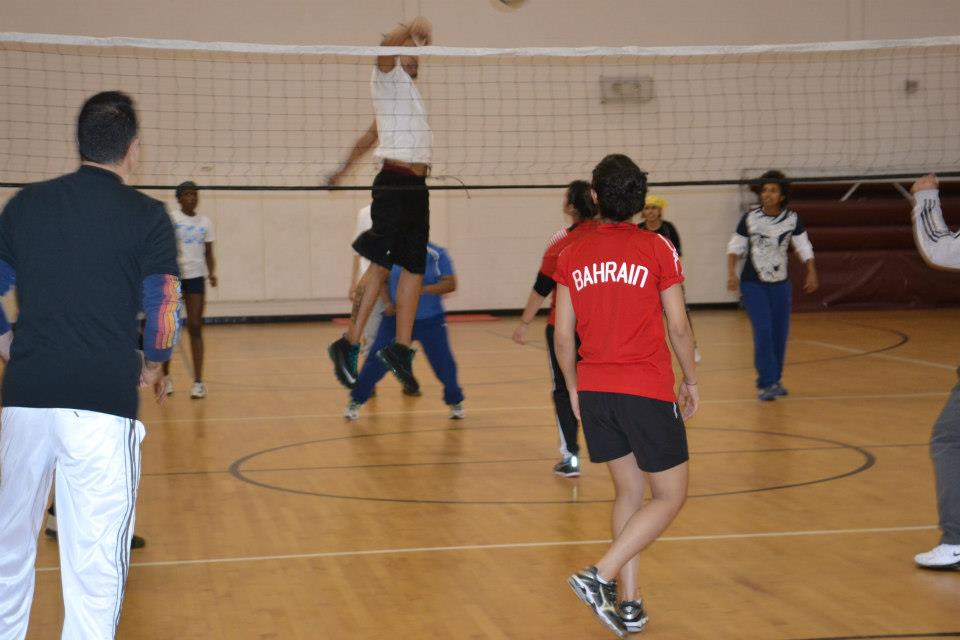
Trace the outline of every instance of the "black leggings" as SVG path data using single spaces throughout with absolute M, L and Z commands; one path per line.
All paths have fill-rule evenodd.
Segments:
M 560 450 L 563 455 L 579 455 L 578 434 L 579 424 L 573 412 L 564 376 L 558 362 L 554 345 L 554 335 L 555 329 L 553 325 L 546 324 L 546 338 L 553 377 L 553 390 L 552 394 L 560 437 Z M 576 346 L 579 350 L 580 342 L 579 335 L 576 339 Z

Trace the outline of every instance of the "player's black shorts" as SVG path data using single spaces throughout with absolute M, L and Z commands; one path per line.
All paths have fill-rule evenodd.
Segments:
M 181 292 L 183 295 L 190 294 L 196 294 L 205 295 L 205 277 L 196 277 L 198 278 L 181 279 Z
M 683 463 L 689 459 L 684 423 L 678 406 L 674 403 L 629 394 L 588 391 L 582 391 L 578 393 L 583 429 L 591 461 L 597 463 L 609 462 L 632 452 L 643 471 L 650 472 L 664 471 Z
M 425 272 L 429 234 L 429 196 L 425 177 L 400 172 L 386 168 L 379 172 L 373 183 L 371 208 L 372 228 L 358 236 L 352 245 L 354 250 L 363 257 L 389 270 L 395 264 L 412 273 L 421 274 Z

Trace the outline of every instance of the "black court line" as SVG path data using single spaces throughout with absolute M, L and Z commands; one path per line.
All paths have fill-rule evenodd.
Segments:
M 898 330 L 847 321 L 836 321 L 839 323 L 893 334 L 898 337 L 894 343 L 860 353 L 846 354 L 806 360 L 787 361 L 784 368 L 865 357 L 897 349 L 910 341 L 910 336 Z M 330 390 L 343 389 L 340 385 L 331 383 L 319 385 L 271 385 L 263 384 L 223 382 L 213 378 L 206 382 L 226 387 L 276 389 L 301 389 Z M 461 386 L 496 386 L 540 382 L 544 381 L 545 377 L 537 376 L 531 378 L 507 379 L 485 382 L 472 382 Z M 753 370 L 753 365 L 733 367 L 715 368 L 698 366 L 698 372 L 703 373 L 723 372 Z M 546 352 L 545 342 L 541 340 L 530 340 L 524 346 L 517 345 L 518 349 L 525 346 Z M 498 332 L 492 329 L 486 329 L 485 333 L 513 342 L 512 337 Z M 312 372 L 308 375 L 324 375 L 320 372 Z M 503 367 L 515 367 L 516 365 L 504 364 Z
M 213 383 L 220 387 L 230 387 L 246 389 L 286 390 L 291 389 L 308 389 L 320 391 L 347 390 L 337 383 L 328 382 L 323 384 L 279 384 L 275 385 L 255 383 L 229 382 L 220 381 L 215 378 L 206 378 L 207 385 Z M 542 375 L 529 378 L 501 378 L 495 381 L 477 382 L 466 382 L 460 381 L 462 386 L 472 387 L 506 385 L 532 383 L 543 383 L 545 379 Z M 303 377 L 306 375 L 327 377 L 324 373 L 317 371 L 306 373 L 292 373 L 287 375 Z M 511 367 L 516 365 L 506 365 L 502 367 Z
M 788 360 L 783 367 L 789 367 L 858 358 L 881 353 L 899 348 L 909 342 L 911 338 L 908 334 L 895 329 L 891 329 L 847 321 L 838 320 L 837 323 L 893 334 L 897 336 L 897 340 L 891 344 L 871 350 L 865 350 L 861 353 L 847 354 L 807 360 Z M 714 368 L 698 366 L 698 373 L 728 372 L 733 371 L 753 370 L 755 368 L 751 365 L 734 367 Z M 541 350 L 546 350 L 545 343 L 541 341 L 535 343 L 531 341 L 525 345 Z M 512 336 L 507 336 L 490 329 L 486 332 L 512 342 Z
M 839 636 L 823 637 L 799 638 L 790 640 L 876 640 L 899 639 L 937 638 L 946 637 L 960 637 L 960 631 L 947 631 L 945 632 L 910 633 L 872 635 Z
M 612 499 L 555 500 L 448 500 L 417 498 L 391 498 L 372 496 L 358 496 L 301 490 L 276 485 L 249 477 L 247 473 L 256 473 L 258 470 L 243 470 L 243 465 L 254 458 L 271 453 L 316 444 L 353 439 L 434 432 L 469 433 L 465 430 L 452 431 L 448 428 L 406 431 L 369 434 L 357 434 L 313 440 L 274 447 L 251 453 L 233 462 L 229 468 L 230 474 L 242 482 L 262 488 L 292 494 L 375 502 L 426 504 L 499 505 L 510 504 L 568 504 L 611 503 Z M 853 469 L 831 476 L 807 481 L 757 488 L 701 494 L 690 494 L 689 498 L 715 497 L 755 493 L 795 488 L 834 481 L 853 476 L 870 469 L 876 462 L 875 456 L 862 447 L 831 439 L 780 432 L 715 427 L 711 428 L 697 427 L 692 429 L 707 431 L 727 431 L 769 435 L 829 444 L 834 448 L 844 448 L 858 453 L 863 459 L 860 465 Z
M 557 457 L 543 457 L 539 458 L 447 461 L 434 461 L 411 463 L 390 463 L 351 465 L 308 466 L 292 467 L 272 467 L 247 469 L 245 473 L 286 472 L 340 470 L 351 470 L 371 468 L 379 468 L 456 465 L 534 463 L 555 461 Z M 817 451 L 842 450 L 848 448 L 841 446 L 814 446 L 810 447 L 783 447 L 779 448 L 700 451 L 691 452 L 694 456 L 713 455 L 730 455 L 752 453 L 802 452 Z M 200 470 L 142 473 L 142 477 L 154 477 L 229 474 L 230 469 L 215 469 L 213 470 Z M 915 443 L 859 445 L 862 449 L 928 447 L 929 442 Z M 556 426 L 552 424 L 537 425 L 537 427 Z M 412 431 L 399 433 L 415 434 L 421 431 Z M 522 427 L 504 427 L 508 428 L 524 428 Z

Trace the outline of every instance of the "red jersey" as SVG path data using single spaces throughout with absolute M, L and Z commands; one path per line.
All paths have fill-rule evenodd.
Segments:
M 633 223 L 600 224 L 590 233 L 579 234 L 560 254 L 554 277 L 557 284 L 568 287 L 576 316 L 576 330 L 581 340 L 580 354 L 583 359 L 577 364 L 578 390 L 622 393 L 671 402 L 676 402 L 671 356 L 666 342 L 660 292 L 684 280 L 679 256 L 670 241 L 655 233 L 638 229 Z
M 556 280 L 554 276 L 558 257 L 562 251 L 585 232 L 595 230 L 599 223 L 595 220 L 583 220 L 571 229 L 564 229 L 556 233 L 551 239 L 542 259 L 539 272 L 552 279 Z M 556 289 L 551 294 L 551 300 L 548 324 L 553 326 L 555 322 Z

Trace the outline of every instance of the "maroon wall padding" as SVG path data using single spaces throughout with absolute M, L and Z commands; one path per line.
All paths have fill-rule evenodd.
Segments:
M 876 226 L 872 227 L 850 226 L 808 227 L 808 235 L 817 255 L 823 252 L 836 251 L 899 250 L 911 250 L 915 246 L 912 226 L 901 225 L 899 226 Z
M 880 309 L 913 308 L 960 305 L 960 273 L 930 268 L 914 249 L 878 251 L 816 251 L 816 264 L 821 288 L 813 294 L 807 294 L 802 291 L 806 268 L 796 259 L 791 259 L 790 274 L 793 287 L 794 309 L 799 311 L 857 309 Z
M 789 206 L 799 214 L 805 226 L 810 227 L 837 226 L 863 226 L 868 227 L 898 225 L 911 226 L 912 204 L 902 198 L 898 200 L 842 201 L 792 201 Z M 960 226 L 960 197 L 942 198 L 942 205 L 945 220 L 952 227 Z
M 791 188 L 791 197 L 795 200 L 827 200 L 838 201 L 850 192 L 852 184 L 848 183 L 792 183 Z M 877 182 L 873 183 L 861 183 L 847 199 L 851 201 L 884 199 L 905 200 L 902 192 L 889 182 Z M 960 197 L 960 182 L 952 179 L 940 183 L 941 197 Z M 901 182 L 900 186 L 908 192 L 912 186 L 912 182 Z
M 791 259 L 790 272 L 793 285 L 795 310 L 928 307 L 960 305 L 960 273 L 935 269 L 925 263 L 915 247 L 910 202 L 891 188 L 888 196 L 871 199 L 853 199 L 843 202 L 827 199 L 792 199 L 789 206 L 797 211 L 806 227 L 815 252 L 820 289 L 811 296 L 802 292 L 806 269 L 795 258 Z M 943 195 L 942 204 L 946 222 L 955 232 L 960 225 L 960 198 L 953 183 Z M 841 185 L 805 185 L 802 195 L 835 194 Z M 882 185 L 869 185 L 871 189 L 857 194 L 872 192 L 882 194 Z

